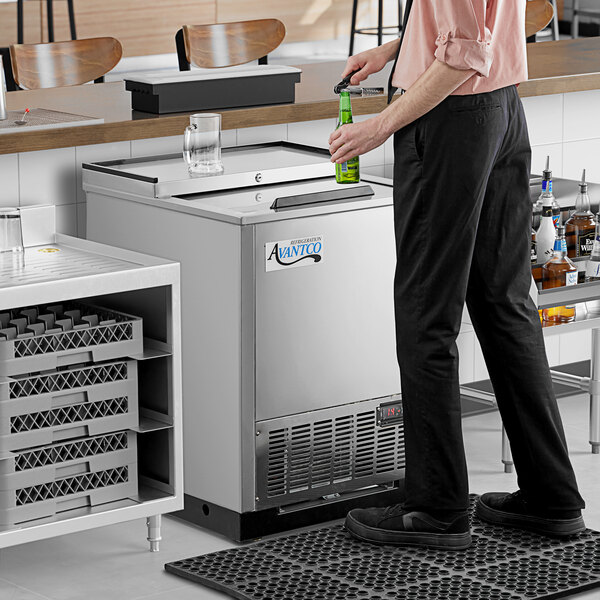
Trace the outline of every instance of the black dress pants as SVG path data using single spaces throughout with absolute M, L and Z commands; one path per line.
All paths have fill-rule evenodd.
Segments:
M 457 342 L 465 300 L 481 346 L 504 424 L 510 440 L 519 486 L 529 499 L 549 509 L 576 509 L 584 507 L 568 455 L 562 425 L 553 391 L 538 312 L 529 296 L 530 282 L 531 205 L 529 192 L 530 148 L 523 108 L 514 85 L 488 93 L 449 97 L 429 113 L 395 134 L 394 210 L 397 256 L 395 283 L 395 306 L 397 345 L 404 409 L 406 454 L 406 509 L 432 511 L 462 511 L 468 508 L 468 482 L 462 435 Z

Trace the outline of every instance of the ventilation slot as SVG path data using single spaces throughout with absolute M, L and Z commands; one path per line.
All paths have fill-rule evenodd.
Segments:
M 368 486 L 368 478 L 397 471 L 404 467 L 404 444 L 402 424 L 381 428 L 376 425 L 376 410 L 347 415 L 311 423 L 299 424 L 269 431 L 267 457 L 266 492 L 268 499 L 357 480 Z

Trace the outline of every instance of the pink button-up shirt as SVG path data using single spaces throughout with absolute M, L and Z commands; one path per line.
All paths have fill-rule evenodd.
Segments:
M 476 73 L 452 93 L 462 95 L 487 92 L 527 80 L 527 63 L 525 29 L 525 10 L 526 0 L 414 0 L 399 58 L 393 77 L 393 86 L 408 90 L 436 59 L 452 67 L 463 70 L 474 69 Z

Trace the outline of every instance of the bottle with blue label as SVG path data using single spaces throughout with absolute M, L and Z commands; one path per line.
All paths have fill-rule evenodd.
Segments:
M 536 233 L 536 256 L 537 262 L 541 264 L 545 263 L 552 258 L 554 246 L 556 238 L 556 229 L 554 225 L 552 210 L 551 199 L 547 197 L 548 204 L 543 206 L 541 219 L 539 228 Z
M 543 290 L 566 286 L 576 285 L 578 281 L 578 272 L 576 267 L 567 255 L 564 226 L 558 226 L 557 231 L 558 235 L 554 244 L 553 256 L 542 266 L 542 288 Z M 558 306 L 543 309 L 543 321 L 553 323 L 564 323 L 572 321 L 575 317 L 575 306 Z
M 550 156 L 547 156 L 546 161 L 546 167 L 543 172 L 542 185 L 542 190 L 537 202 L 534 204 L 534 215 L 539 209 L 539 213 L 543 216 L 543 207 L 547 206 L 551 206 L 554 225 L 556 227 L 561 224 L 561 209 L 553 193 L 553 189 L 552 172 L 549 167 Z
M 586 282 L 596 281 L 600 281 L 600 212 L 596 218 L 595 238 L 591 254 L 586 266 Z

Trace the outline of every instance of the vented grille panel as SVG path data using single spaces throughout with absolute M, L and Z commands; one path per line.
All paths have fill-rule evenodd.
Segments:
M 11 433 L 20 433 L 90 420 L 125 414 L 128 412 L 128 397 L 123 397 L 69 406 L 17 416 L 11 418 Z
M 15 457 L 15 471 L 19 472 L 50 465 L 54 465 L 108 453 L 128 449 L 128 437 L 126 432 L 117 433 L 87 438 L 68 443 L 33 449 L 19 454 Z
M 46 375 L 16 379 L 9 384 L 9 393 L 11 399 L 75 389 L 82 387 L 127 380 L 128 374 L 128 363 L 122 362 L 96 365 L 79 369 L 72 369 L 60 371 Z
M 112 469 L 109 469 L 95 473 L 91 473 L 79 475 L 58 480 L 50 483 L 33 486 L 17 490 L 17 506 L 38 502 L 50 499 L 54 499 L 78 493 L 103 488 L 110 486 L 128 482 L 128 466 L 124 466 Z
M 362 479 L 367 479 L 396 472 L 404 468 L 404 441 L 402 424 L 381 428 L 376 423 L 377 414 L 374 410 L 320 420 L 310 423 L 300 423 L 268 431 L 268 445 L 266 451 L 266 474 L 257 474 L 266 478 L 266 494 L 269 499 L 308 491 Z

